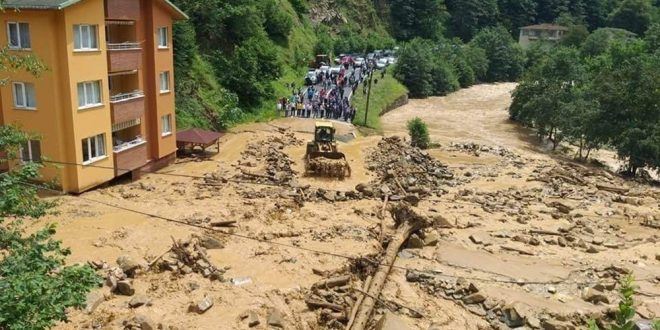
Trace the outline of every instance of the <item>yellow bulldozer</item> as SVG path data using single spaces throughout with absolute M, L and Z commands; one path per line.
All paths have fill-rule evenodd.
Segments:
M 314 141 L 308 142 L 306 150 L 305 161 L 307 175 L 316 176 L 335 177 L 341 179 L 351 176 L 351 169 L 345 155 L 338 151 L 337 144 L 335 137 L 335 130 L 332 123 L 328 121 L 317 121 L 315 124 Z

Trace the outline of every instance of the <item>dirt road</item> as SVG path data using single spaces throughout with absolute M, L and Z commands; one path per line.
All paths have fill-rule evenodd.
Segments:
M 98 271 L 105 275 L 123 254 L 143 264 L 132 283 L 136 292 L 132 297 L 113 293 L 106 285 L 95 292 L 106 296 L 91 314 L 73 310 L 70 323 L 58 325 L 58 329 L 107 328 L 131 328 L 130 320 L 142 315 L 163 329 L 247 329 L 251 311 L 260 322 L 253 328 L 266 329 L 269 320 L 288 329 L 322 329 L 340 327 L 324 311 L 311 309 L 305 302 L 313 284 L 325 278 L 324 271 L 352 275 L 352 287 L 362 282 L 353 259 L 382 252 L 379 236 L 381 201 L 354 190 L 357 184 L 372 182 L 379 177 L 369 159 L 381 137 L 352 137 L 353 127 L 337 122 L 338 132 L 346 142 L 338 146 L 351 162 L 353 176 L 343 181 L 303 177 L 304 142 L 312 138 L 313 120 L 286 118 L 266 124 L 245 125 L 224 137 L 218 153 L 205 160 L 182 159 L 158 174 L 146 174 L 142 179 L 60 199 L 59 214 L 38 222 L 59 222 L 57 237 L 72 248 L 71 262 L 105 261 L 108 269 Z M 428 152 L 454 173 L 439 189 L 422 196 L 418 209 L 435 214 L 436 228 L 421 233 L 422 245 L 410 243 L 399 255 L 382 293 L 375 318 L 389 309 L 412 329 L 477 329 L 524 325 L 534 329 L 551 324 L 582 328 L 587 319 L 598 316 L 617 303 L 614 281 L 633 271 L 639 285 L 638 306 L 639 317 L 660 316 L 659 251 L 660 190 L 625 181 L 604 170 L 571 163 L 536 146 L 532 133 L 507 122 L 507 109 L 513 84 L 480 85 L 440 98 L 416 100 L 382 118 L 386 135 L 405 135 L 405 122 L 416 115 L 429 123 L 432 140 L 441 146 Z M 217 248 L 207 250 L 208 260 L 222 271 L 222 279 L 213 281 L 197 272 L 185 273 L 186 265 L 167 266 L 161 271 L 145 271 L 147 262 L 169 250 L 173 238 L 182 240 L 192 235 L 216 238 Z M 213 307 L 201 314 L 187 311 L 190 305 L 206 297 L 212 297 Z M 224 219 L 237 221 L 236 227 L 218 231 L 199 229 Z M 144 295 L 150 303 L 133 309 L 128 305 L 136 295 Z M 356 295 L 350 292 L 322 291 L 328 300 Z M 408 192 L 416 178 L 400 178 Z M 394 224 L 385 216 L 385 234 L 393 232 Z M 125 209 L 145 212 L 162 218 L 133 213 Z M 245 172 L 266 175 L 249 177 Z

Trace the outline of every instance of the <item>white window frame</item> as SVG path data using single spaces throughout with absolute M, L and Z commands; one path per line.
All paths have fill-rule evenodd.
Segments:
M 34 159 L 32 143 L 36 143 L 40 145 L 40 141 L 38 140 L 28 140 L 26 143 L 28 154 L 28 159 L 24 159 L 23 157 L 23 153 L 24 149 L 22 145 L 19 148 L 20 161 L 23 163 L 32 162 L 40 163 L 42 158 L 41 151 L 41 145 L 39 148 L 39 159 L 37 160 Z
M 172 116 L 171 114 L 167 114 L 162 116 L 161 117 L 161 136 L 163 137 L 172 135 Z
M 168 27 L 164 26 L 166 27 L 160 27 L 157 29 L 158 33 L 158 49 L 168 49 L 169 47 L 169 31 Z
M 36 91 L 34 85 L 35 84 L 23 82 L 12 82 L 12 93 L 14 104 L 15 109 L 36 111 Z M 35 104 L 34 106 L 28 106 L 27 102 L 28 100 L 28 95 L 26 85 L 32 85 L 32 90 L 35 94 L 33 97 Z M 19 104 L 16 96 L 17 92 L 16 93 L 17 86 L 21 86 L 21 93 L 23 104 Z
M 80 47 L 76 49 L 76 40 L 74 40 L 74 51 L 78 52 L 93 51 L 99 51 L 98 25 L 90 24 L 73 24 L 73 31 L 74 29 L 73 35 L 74 39 L 80 38 L 79 43 Z M 88 45 L 84 47 L 83 30 L 87 28 L 87 41 Z M 92 43 L 94 43 L 94 47 L 92 47 Z M 93 28 L 93 34 L 92 31 L 92 26 Z
M 83 147 L 81 151 L 82 155 L 83 165 L 87 165 L 98 161 L 107 158 L 107 152 L 105 142 L 105 132 L 97 135 L 90 137 L 82 139 L 82 143 L 87 143 L 87 157 L 89 158 L 85 161 L 85 150 Z M 94 143 L 95 149 L 97 154 L 92 156 L 92 143 Z
M 25 22 L 7 22 L 7 35 L 8 39 L 7 40 L 9 48 L 15 50 L 31 50 L 31 37 L 29 23 Z M 28 28 L 27 37 L 29 43 L 29 47 L 25 47 L 22 45 L 21 32 L 21 27 L 20 29 L 21 24 L 25 24 Z M 11 31 L 10 26 L 15 24 L 17 33 L 17 39 L 18 45 L 11 45 Z
M 86 81 L 77 83 L 78 99 L 78 109 L 80 110 L 98 107 L 103 105 L 101 82 L 100 80 L 95 80 L 91 81 Z M 93 96 L 93 87 L 88 88 L 88 86 L 92 86 L 94 83 L 98 84 L 98 103 L 87 103 L 88 99 L 88 91 L 92 92 Z M 80 95 L 79 91 L 80 91 L 79 85 L 83 84 L 83 95 Z M 80 98 L 83 97 L 85 101 L 83 105 L 80 105 Z
M 159 75 L 159 89 L 161 94 L 169 93 L 170 91 L 170 83 L 171 85 L 170 76 L 170 72 L 168 71 L 161 71 Z M 166 82 L 166 89 L 163 89 L 163 81 L 167 81 Z M 163 76 L 164 77 L 166 77 L 166 80 L 164 80 Z

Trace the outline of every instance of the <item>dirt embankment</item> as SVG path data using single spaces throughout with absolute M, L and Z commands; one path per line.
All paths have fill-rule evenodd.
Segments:
M 402 322 L 397 328 L 426 329 L 552 328 L 559 329 L 583 328 L 587 319 L 605 316 L 618 304 L 616 281 L 632 272 L 638 280 L 637 318 L 660 316 L 660 231 L 660 190 L 622 179 L 603 169 L 576 164 L 537 149 L 531 133 L 508 122 L 506 110 L 513 84 L 475 86 L 446 97 L 415 100 L 383 117 L 387 138 L 369 137 L 350 138 L 352 127 L 338 123 L 339 134 L 346 138 L 339 146 L 353 168 L 352 177 L 341 180 L 304 177 L 304 142 L 312 138 L 313 120 L 286 119 L 267 124 L 250 124 L 223 138 L 219 153 L 206 160 L 182 159 L 159 174 L 147 174 L 140 180 L 61 199 L 59 214 L 43 221 L 60 223 L 57 236 L 73 249 L 72 262 L 92 262 L 108 280 L 89 297 L 93 312 L 72 311 L 69 323 L 59 324 L 58 329 L 106 328 L 221 329 L 273 328 L 300 329 L 342 329 L 354 313 L 353 307 L 365 300 L 366 285 L 385 261 L 385 251 L 400 229 L 385 210 L 405 201 L 432 223 L 430 227 L 416 230 L 404 243 L 376 301 L 372 323 L 387 315 L 388 322 Z M 431 136 L 441 147 L 426 151 L 409 149 L 404 142 L 406 120 L 418 115 L 430 124 Z M 156 218 L 127 210 L 139 210 Z

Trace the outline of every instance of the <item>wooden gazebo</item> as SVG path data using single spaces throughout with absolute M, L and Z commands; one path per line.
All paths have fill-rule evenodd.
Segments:
M 190 149 L 191 152 L 195 147 L 200 147 L 203 152 L 207 148 L 213 145 L 217 145 L 219 152 L 219 138 L 224 135 L 224 133 L 205 130 L 197 128 L 190 128 L 176 133 L 176 140 L 178 150 L 183 150 Z

